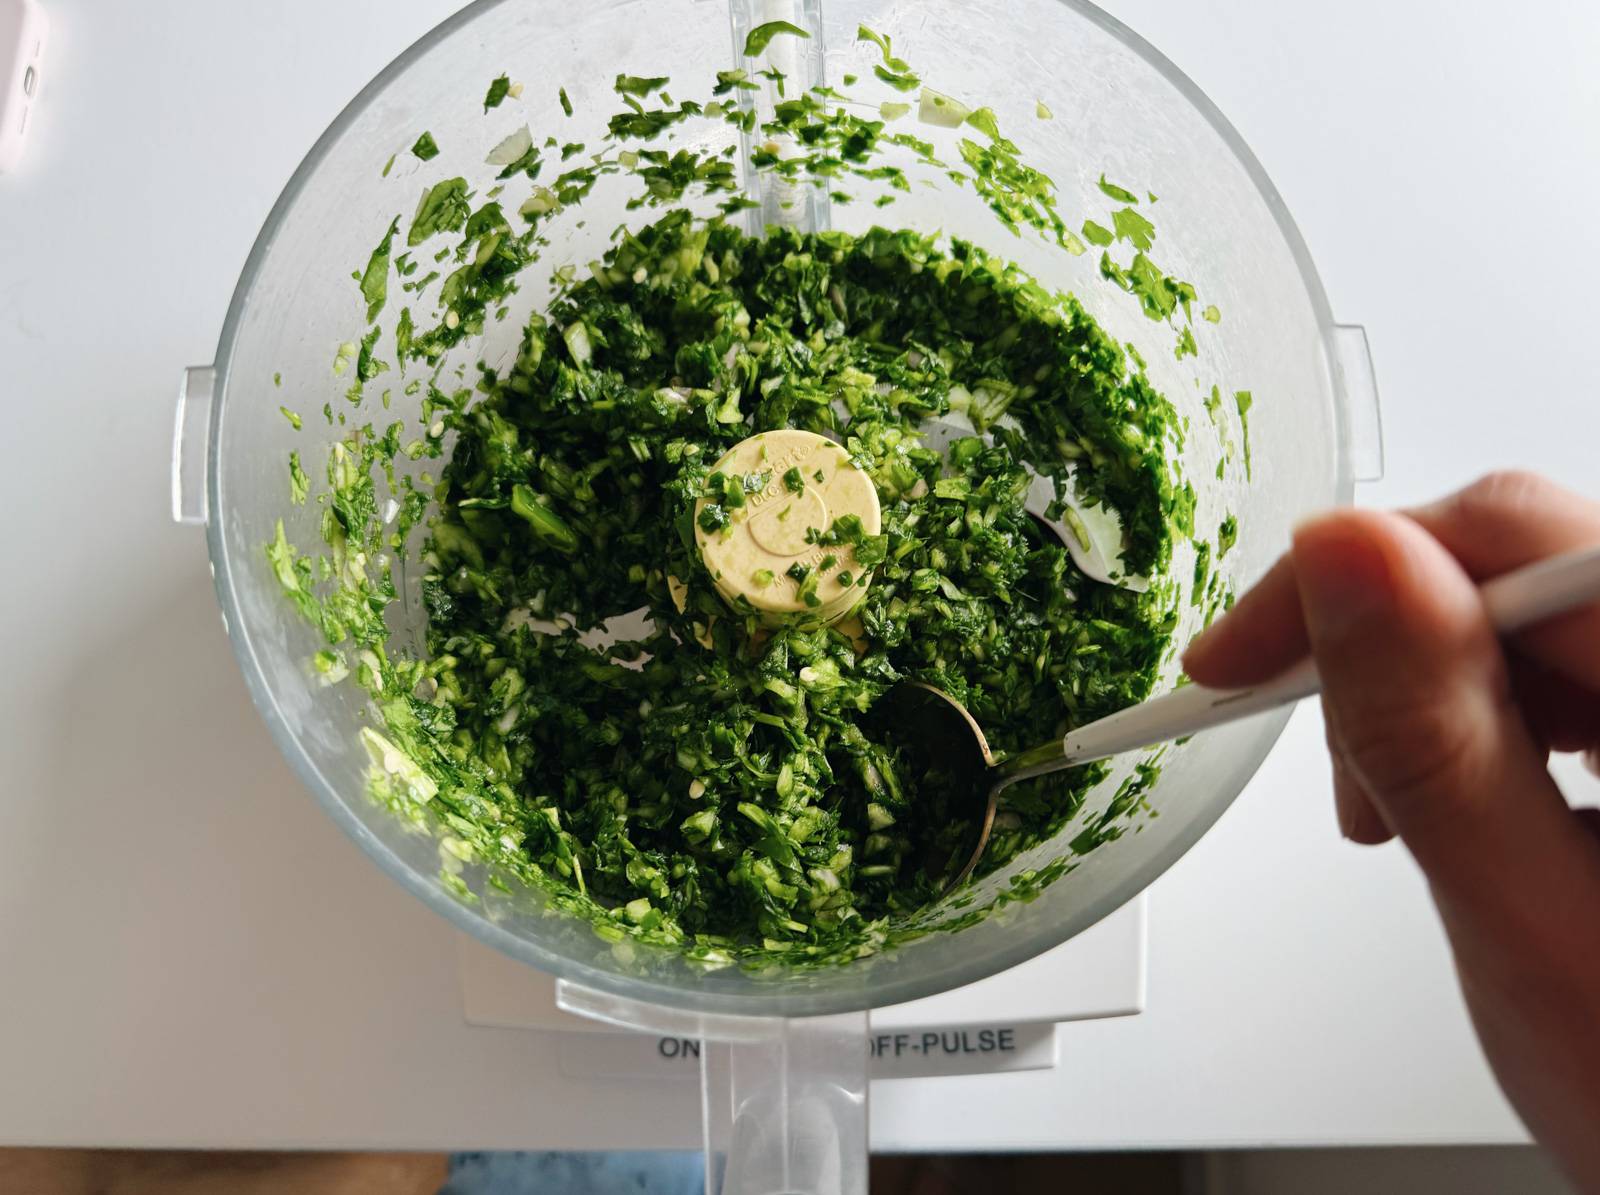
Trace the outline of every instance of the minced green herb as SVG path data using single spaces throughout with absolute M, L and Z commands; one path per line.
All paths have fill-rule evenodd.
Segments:
M 306 501 L 310 488 L 310 479 L 303 469 L 298 452 L 291 452 L 289 456 L 290 488 L 291 501 L 297 505 L 302 504 Z
M 877 78 L 900 91 L 916 90 L 921 81 L 905 61 L 893 55 L 890 38 L 861 25 L 858 29 L 858 40 L 872 42 L 878 46 L 882 55 L 882 62 L 874 66 L 874 73 Z
M 1155 230 L 1153 224 L 1133 207 L 1125 207 L 1116 210 L 1113 214 L 1113 229 L 1117 239 L 1129 241 L 1140 251 L 1148 251 L 1152 246 Z
M 758 57 L 763 53 L 774 37 L 781 35 L 788 35 L 806 39 L 811 36 L 807 31 L 789 22 L 779 20 L 765 23 L 752 28 L 747 36 L 742 52 L 745 57 Z
M 1119 202 L 1129 204 L 1137 204 L 1139 201 L 1135 193 L 1108 180 L 1103 173 L 1099 178 L 1098 185 L 1099 189 L 1110 198 Z
M 399 222 L 396 218 L 379 244 L 373 251 L 365 269 L 360 278 L 360 287 L 367 304 L 366 318 L 369 323 L 377 318 L 385 305 L 390 264 L 391 244 Z
M 1229 514 L 1223 520 L 1219 527 L 1217 539 L 1217 556 L 1219 560 L 1227 554 L 1237 540 L 1238 528 L 1237 520 L 1234 515 Z
M 1253 397 L 1250 391 L 1237 391 L 1235 395 L 1235 405 L 1240 419 L 1244 458 L 1247 480 L 1252 479 L 1252 472 L 1248 414 L 1253 404 Z
M 328 638 L 326 683 L 347 671 L 372 694 L 380 725 L 362 733 L 374 760 L 373 794 L 403 816 L 444 826 L 451 867 L 477 860 L 508 879 L 537 885 L 607 938 L 667 944 L 708 963 L 842 963 L 927 931 L 919 917 L 961 862 L 975 810 L 874 708 L 903 679 L 934 683 L 967 704 L 999 752 L 1017 751 L 1146 697 L 1171 646 L 1178 587 L 1136 592 L 1091 581 L 1023 509 L 1033 477 L 1074 470 L 1077 497 L 1121 516 L 1126 570 L 1161 581 L 1177 535 L 1192 536 L 1195 493 L 1173 466 L 1181 421 L 1131 351 L 1108 336 L 1083 306 L 974 244 L 897 230 L 749 235 L 727 219 L 747 207 L 733 153 L 653 144 L 691 121 L 725 122 L 752 136 L 751 166 L 849 199 L 846 182 L 878 187 L 878 204 L 911 187 L 898 155 L 976 191 L 1004 227 L 1081 255 L 1048 178 L 1027 166 L 991 111 L 925 92 L 926 124 L 972 131 L 949 162 L 927 140 L 885 127 L 900 100 L 853 106 L 825 87 L 784 97 L 766 123 L 730 101 L 671 100 L 664 77 L 618 75 L 623 104 L 605 143 L 542 183 L 531 158 L 527 199 L 476 198 L 462 177 L 426 186 L 405 234 L 408 247 L 446 233 L 436 325 L 420 326 L 407 306 L 395 325 L 396 366 L 423 365 L 422 436 L 361 421 L 362 383 L 390 366 L 374 355 L 378 328 L 340 346 L 335 370 L 357 364 L 350 429 L 334 446 L 318 501 L 327 555 L 314 562 L 278 532 L 266 554 L 287 596 Z M 860 569 L 835 576 L 862 592 L 848 625 L 767 627 L 726 603 L 695 552 L 695 526 L 715 532 L 772 477 L 713 473 L 713 462 L 750 434 L 799 427 L 833 437 L 877 486 L 884 525 L 874 536 L 853 516 L 807 532 L 808 543 L 850 549 Z M 556 299 L 529 316 L 515 360 L 452 385 L 436 363 L 504 304 L 565 215 L 609 175 L 633 176 L 631 210 L 657 210 L 618 229 L 600 261 L 555 271 Z M 1132 192 L 1101 178 L 1101 190 L 1122 206 L 1082 229 L 1104 252 L 1099 273 L 1185 333 L 1195 289 L 1151 262 L 1155 231 Z M 1099 765 L 1007 790 L 983 875 L 1066 827 L 1109 768 Z M 382 613 L 398 596 L 392 565 L 425 527 L 419 582 L 429 626 L 421 654 L 390 644 Z M 1075 835 L 1077 854 L 1118 835 L 1155 776 L 1147 763 Z M 385 305 L 378 264 L 408 278 L 416 263 L 389 259 L 395 221 L 358 277 L 371 318 Z M 880 51 L 875 77 L 899 93 L 922 85 L 885 36 L 860 30 Z M 956 411 L 988 435 L 957 438 L 940 454 L 922 443 L 928 423 Z M 985 906 L 1024 898 L 1075 865 L 1064 854 Z M 788 571 L 805 597 L 842 557 L 824 551 Z M 1205 550 L 1192 583 L 1214 609 L 1227 599 Z M 635 637 L 598 646 L 585 634 L 637 614 Z M 747 55 L 798 29 L 780 22 L 750 31 Z M 721 71 L 713 96 L 753 87 L 743 71 Z M 484 99 L 487 112 L 511 91 L 502 75 Z M 802 496 L 807 478 L 789 468 L 783 492 Z M 443 459 L 436 479 L 401 464 Z M 1237 533 L 1231 516 L 1220 534 L 1219 560 Z M 296 456 L 293 498 L 310 492 Z M 440 272 L 405 287 L 419 296 Z
M 483 106 L 485 113 L 501 104 L 511 89 L 511 82 L 508 76 L 502 75 L 493 80 L 488 89 L 483 102 Z
M 439 154 L 439 148 L 431 132 L 424 131 L 418 138 L 411 148 L 411 153 L 422 161 L 429 161 Z

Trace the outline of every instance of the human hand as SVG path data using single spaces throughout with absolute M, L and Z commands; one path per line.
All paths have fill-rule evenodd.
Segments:
M 1595 810 L 1572 810 L 1547 769 L 1549 751 L 1600 752 L 1600 605 L 1567 613 L 1500 643 L 1489 623 L 1474 583 L 1556 554 L 1600 544 L 1600 505 L 1532 475 L 1496 474 L 1436 504 L 1401 514 L 1347 509 L 1316 518 L 1296 530 L 1291 551 L 1184 655 L 1184 666 L 1196 683 L 1237 688 L 1266 681 L 1310 652 L 1318 661 L 1340 830 L 1356 842 L 1376 845 L 1398 835 L 1422 867 L 1450 939 L 1464 996 L 1494 1073 L 1534 1135 L 1560 1159 L 1582 1190 L 1600 1191 L 1600 837 Z

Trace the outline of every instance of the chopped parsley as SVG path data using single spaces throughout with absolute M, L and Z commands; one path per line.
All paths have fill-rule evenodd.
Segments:
M 1250 391 L 1237 391 L 1235 395 L 1235 404 L 1240 421 L 1247 480 L 1252 479 L 1251 457 L 1248 414 L 1253 404 L 1253 397 Z
M 1116 201 L 1127 204 L 1135 204 L 1139 202 L 1137 195 L 1131 191 L 1107 180 L 1103 173 L 1098 180 L 1098 187 L 1104 194 Z
M 1130 241 L 1138 250 L 1147 251 L 1152 247 L 1155 231 L 1153 224 L 1133 207 L 1124 207 L 1116 210 L 1113 214 L 1113 229 L 1116 239 Z
M 857 41 L 868 41 L 878 46 L 883 60 L 874 66 L 874 73 L 877 78 L 899 91 L 910 91 L 920 87 L 921 79 L 912 72 L 908 63 L 893 55 L 890 38 L 864 26 L 859 26 L 857 36 Z
M 407 245 L 413 247 L 442 231 L 455 231 L 461 229 L 471 211 L 466 180 L 460 177 L 440 181 L 424 192 L 407 233 Z
M 310 479 L 303 469 L 298 452 L 291 452 L 289 456 L 290 488 L 291 501 L 298 506 L 306 501 L 310 488 Z
M 766 121 L 730 100 L 671 99 L 665 77 L 617 75 L 621 110 L 594 152 L 514 137 L 496 147 L 505 179 L 526 175 L 524 196 L 474 195 L 464 177 L 431 182 L 405 231 L 409 248 L 439 236 L 435 273 L 391 255 L 394 220 L 358 276 L 370 323 L 384 312 L 391 268 L 414 298 L 391 322 L 405 394 L 420 394 L 423 434 L 375 424 L 361 384 L 392 367 L 377 355 L 378 324 L 340 344 L 335 370 L 356 372 L 321 489 L 292 457 L 289 498 L 320 506 L 324 556 L 301 554 L 279 529 L 266 555 L 287 597 L 328 639 L 314 666 L 322 682 L 363 684 L 374 700 L 372 795 L 402 816 L 445 827 L 452 860 L 484 862 L 497 882 L 534 884 L 609 941 L 665 944 L 709 965 L 842 964 L 916 936 L 971 833 L 971 807 L 918 747 L 872 717 L 879 700 L 905 678 L 937 685 L 968 705 L 998 751 L 1017 751 L 1145 697 L 1169 648 L 1179 590 L 1165 581 L 1176 537 L 1193 537 L 1195 493 L 1173 464 L 1181 422 L 1134 352 L 1111 338 L 1083 305 L 972 243 L 890 228 L 808 234 L 777 227 L 755 240 L 726 218 L 747 207 L 736 152 L 660 137 L 710 120 L 751 134 L 750 167 L 848 199 L 862 185 L 880 207 L 911 188 L 906 161 L 974 191 L 1009 232 L 1030 230 L 1070 255 L 1101 248 L 1100 275 L 1156 319 L 1187 322 L 1195 290 L 1150 259 L 1156 233 L 1134 193 L 1101 177 L 1100 190 L 1121 206 L 1071 232 L 1050 180 L 1025 162 L 995 113 L 929 90 L 886 37 L 862 28 L 890 97 L 853 105 L 829 88 L 785 93 Z M 822 577 L 859 592 L 845 627 L 770 626 L 728 604 L 695 552 L 694 528 L 725 532 L 776 495 L 778 523 L 806 504 L 798 465 L 727 477 L 710 468 L 733 444 L 761 431 L 794 427 L 832 436 L 878 489 L 883 528 L 872 536 L 853 515 L 806 531 L 807 549 L 782 576 L 758 569 L 755 585 L 791 584 L 814 607 Z M 1070 852 L 1091 851 L 1139 815 L 1155 768 L 1144 764 L 1092 815 L 1084 805 L 1107 765 L 1009 789 L 982 875 L 1075 823 Z M 451 374 L 444 355 L 503 313 L 522 272 L 582 220 L 584 199 L 611 175 L 631 189 L 630 216 L 599 260 L 555 268 L 556 297 L 527 317 L 513 358 Z M 1147 593 L 1091 582 L 1024 509 L 1034 476 L 1057 475 L 1067 460 L 1081 500 L 1119 513 L 1128 571 L 1159 579 Z M 413 558 L 428 626 L 422 651 L 390 642 L 383 612 L 399 598 L 392 562 Z M 949 923 L 956 926 L 1047 884 L 1075 866 L 1071 852 L 1021 877 L 1011 891 Z M 922 444 L 923 422 L 954 410 L 990 434 L 957 439 L 940 455 Z M 1199 543 L 1191 591 L 1211 618 L 1230 597 Z M 635 610 L 648 615 L 633 637 L 595 646 L 580 636 Z M 801 29 L 775 21 L 750 30 L 748 57 Z M 910 114 L 909 92 L 940 145 L 887 125 Z M 755 88 L 746 71 L 717 71 L 713 97 Z M 502 75 L 485 96 L 485 112 L 516 92 Z M 1238 536 L 1231 515 L 1218 532 L 1219 560 Z M 555 617 L 571 631 L 544 635 L 528 625 Z
M 1217 538 L 1217 556 L 1219 560 L 1226 556 L 1237 540 L 1238 526 L 1235 516 L 1229 514 L 1222 521 L 1219 527 Z
M 391 244 L 399 222 L 397 217 L 390 225 L 388 231 L 373 252 L 360 279 L 360 289 L 367 302 L 366 318 L 369 323 L 375 320 L 385 305 L 390 262 Z
M 744 44 L 743 53 L 745 57 L 758 57 L 763 54 L 772 40 L 779 35 L 788 35 L 807 39 L 811 36 L 806 30 L 787 21 L 777 20 L 758 25 L 751 29 Z
M 620 95 L 627 97 L 647 97 L 653 92 L 666 86 L 669 81 L 668 77 L 641 77 L 617 74 L 614 84 L 614 90 Z

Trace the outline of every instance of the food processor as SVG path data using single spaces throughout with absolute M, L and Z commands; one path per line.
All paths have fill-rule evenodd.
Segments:
M 731 1192 L 861 1192 L 866 1189 L 868 1009 L 919 999 L 993 975 L 1062 943 L 1122 906 L 1181 856 L 1221 814 L 1260 764 L 1288 716 L 1282 710 L 1163 749 L 1160 774 L 1114 839 L 1074 856 L 1074 827 L 1102 814 L 1142 755 L 1125 757 L 1065 830 L 941 901 L 923 916 L 929 933 L 842 967 L 788 971 L 693 965 L 666 948 L 604 940 L 530 887 L 503 885 L 482 866 L 450 858 L 426 819 L 401 820 L 368 797 L 368 694 L 353 684 L 323 684 L 306 663 L 324 643 L 284 598 L 264 551 L 281 518 L 291 542 L 318 543 L 316 505 L 291 506 L 284 464 L 293 449 L 315 464 L 344 432 L 312 414 L 296 429 L 280 411 L 341 407 L 347 384 L 329 366 L 364 327 L 364 302 L 349 273 L 428 182 L 457 173 L 476 189 L 495 185 L 483 152 L 525 122 L 536 136 L 600 143 L 617 72 L 663 75 L 695 87 L 731 66 L 780 70 L 796 87 L 872 75 L 879 48 L 857 38 L 862 25 L 889 39 L 941 95 L 992 108 L 1027 161 L 1052 179 L 1064 214 L 1102 211 L 1105 177 L 1138 189 L 1158 213 L 1163 268 L 1192 282 L 1217 321 L 1196 326 L 1194 355 L 1174 355 L 1173 329 L 1101 275 L 1100 256 L 1005 229 L 979 196 L 925 171 L 891 208 L 831 202 L 824 190 L 747 171 L 753 233 L 772 223 L 860 232 L 877 223 L 961 237 L 1019 264 L 1052 290 L 1072 291 L 1108 332 L 1137 351 L 1155 385 L 1189 421 L 1181 466 L 1195 488 L 1199 535 L 1236 516 L 1238 541 L 1211 564 L 1226 584 L 1241 590 L 1278 556 L 1297 518 L 1350 499 L 1353 483 L 1381 473 L 1376 391 L 1363 330 L 1336 323 L 1304 243 L 1259 164 L 1211 102 L 1164 57 L 1103 12 L 1073 0 L 600 0 L 582 7 L 539 0 L 480 0 L 448 19 L 400 56 L 351 102 L 307 155 L 268 217 L 235 290 L 213 364 L 188 370 L 180 397 L 173 456 L 174 515 L 205 528 L 223 619 L 255 702 L 283 753 L 326 811 L 386 873 L 456 925 L 496 950 L 557 977 L 562 1007 L 613 1024 L 724 1044 L 701 1054 L 710 1189 Z M 646 218 L 599 190 L 522 281 L 507 317 L 446 361 L 506 368 L 527 315 L 547 304 L 558 266 L 601 258 L 615 225 Z M 399 569 L 390 640 L 421 650 L 426 617 L 414 575 Z M 1175 646 L 1201 628 L 1206 610 L 1188 593 L 1194 550 L 1181 544 L 1171 567 L 1182 588 Z M 1210 386 L 1253 394 L 1248 418 L 1216 431 Z M 502 73 L 523 86 L 501 109 L 484 110 L 483 85 Z M 749 31 L 777 20 L 810 35 L 775 37 L 746 61 Z M 417 420 L 421 398 L 396 385 L 384 420 Z M 692 134 L 705 149 L 737 145 L 739 132 L 725 124 Z M 425 164 L 404 152 L 426 128 L 442 152 Z M 778 85 L 768 79 L 746 102 L 770 111 Z M 1175 651 L 1166 658 L 1158 690 L 1180 677 Z M 1218 468 L 1249 448 L 1249 471 Z M 932 141 L 950 130 L 918 128 Z

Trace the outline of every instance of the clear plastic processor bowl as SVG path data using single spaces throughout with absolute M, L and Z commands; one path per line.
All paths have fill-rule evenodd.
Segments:
M 461 871 L 470 902 L 442 883 L 439 845 L 368 799 L 368 757 L 357 732 L 373 718 L 356 685 L 321 686 L 306 668 L 319 637 L 284 598 L 263 551 L 281 517 L 292 543 L 316 544 L 318 507 L 288 504 L 285 458 L 295 448 L 314 469 L 338 432 L 314 414 L 348 385 L 329 371 L 338 344 L 360 335 L 363 304 L 351 277 L 395 212 L 409 210 L 423 182 L 461 173 L 475 189 L 492 185 L 484 150 L 525 119 L 540 138 L 601 141 L 617 72 L 670 76 L 689 93 L 738 60 L 745 33 L 756 22 L 787 18 L 813 31 L 811 40 L 784 39 L 792 68 L 810 82 L 871 74 L 878 50 L 856 39 L 859 24 L 889 35 L 932 88 L 994 109 L 1027 160 L 1055 180 L 1064 214 L 1102 212 L 1101 174 L 1156 195 L 1162 267 L 1193 282 L 1223 320 L 1199 337 L 1199 358 L 1175 360 L 1172 329 L 1099 277 L 1097 250 L 1075 257 L 1032 236 L 1011 237 L 969 190 L 918 185 L 895 207 L 826 205 L 811 192 L 786 216 L 859 232 L 877 221 L 963 237 L 1021 263 L 1052 289 L 1072 290 L 1111 333 L 1139 348 L 1153 381 L 1200 429 L 1208 424 L 1196 378 L 1255 395 L 1249 423 L 1254 481 L 1214 481 L 1215 438 L 1191 434 L 1185 466 L 1199 493 L 1197 528 L 1214 529 L 1229 511 L 1238 517 L 1239 541 L 1219 566 L 1241 588 L 1282 550 L 1293 522 L 1310 511 L 1349 501 L 1353 484 L 1381 471 L 1375 391 L 1363 332 L 1336 324 L 1306 248 L 1264 171 L 1220 113 L 1169 61 L 1104 13 L 1078 0 L 834 0 L 735 0 L 731 16 L 726 0 L 478 0 L 405 51 L 338 116 L 290 180 L 257 240 L 232 299 L 213 366 L 188 371 L 180 408 L 173 475 L 177 517 L 205 525 L 222 613 L 252 695 L 284 754 L 330 816 L 394 879 L 475 938 L 561 979 L 566 1004 L 616 1020 L 739 1040 L 767 1055 L 735 1054 L 732 1118 L 767 1125 L 777 1144 L 749 1145 L 729 1164 L 729 1189 L 862 1190 L 853 1152 L 865 1145 L 860 1019 L 800 1020 L 923 998 L 991 975 L 1062 943 L 1124 904 L 1181 856 L 1232 802 L 1277 738 L 1286 712 L 1208 732 L 1168 751 L 1137 829 L 1092 851 L 1029 902 L 1012 902 L 955 933 L 935 933 L 846 967 L 775 975 L 693 967 L 664 949 L 614 947 L 528 890 L 499 891 L 473 866 Z M 595 195 L 553 259 L 583 263 L 600 256 L 616 223 L 651 218 Z M 547 271 L 531 271 L 508 317 L 462 358 L 506 364 L 526 315 L 549 296 Z M 1068 853 L 1071 828 L 966 891 L 967 911 L 992 905 L 1017 874 Z M 792 1157 L 808 1089 L 836 1162 Z M 484 115 L 484 84 L 503 71 L 529 87 L 516 116 Z M 399 640 L 420 645 L 424 614 L 413 572 L 389 620 Z M 397 150 L 396 176 L 419 167 L 404 150 L 428 128 L 444 151 L 409 183 L 381 173 Z M 788 1082 L 787 1110 L 766 1121 L 761 1096 Z M 392 418 L 416 421 L 419 399 L 394 388 Z M 1196 633 L 1202 612 L 1184 600 L 1179 642 Z M 557 87 L 564 86 L 577 113 L 558 128 Z M 1082 817 L 1101 810 L 1117 776 L 1090 797 Z M 278 412 L 284 402 L 309 415 L 298 432 Z

